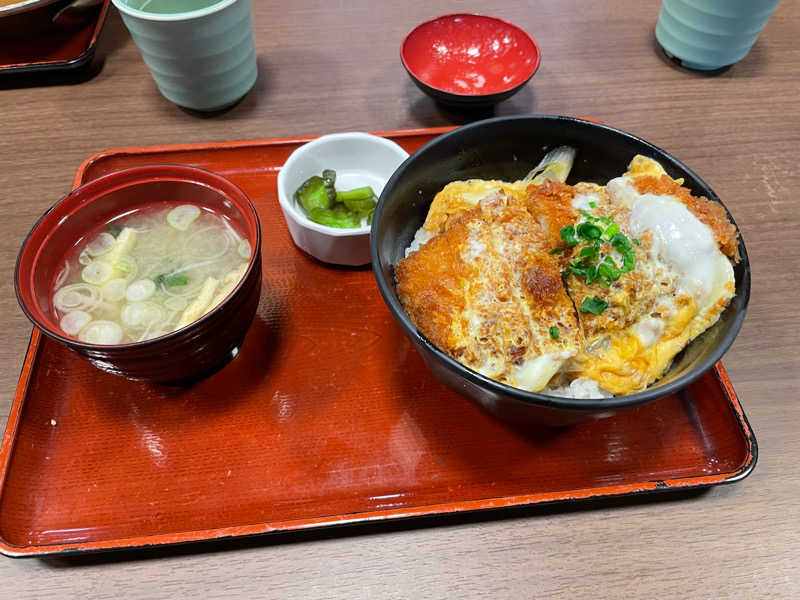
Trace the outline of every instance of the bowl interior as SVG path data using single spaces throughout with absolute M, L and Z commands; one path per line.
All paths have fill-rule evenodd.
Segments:
M 79 249 L 98 234 L 111 219 L 133 210 L 156 208 L 160 205 L 185 203 L 207 208 L 227 218 L 234 228 L 249 239 L 254 250 L 260 235 L 257 218 L 246 196 L 229 182 L 211 173 L 188 167 L 168 166 L 153 166 L 126 170 L 111 174 L 77 188 L 48 211 L 35 226 L 24 243 L 19 256 L 15 277 L 18 296 L 24 310 L 35 323 L 52 335 L 67 338 L 60 328 L 51 303 L 54 283 L 67 257 L 76 256 Z
M 294 199 L 294 194 L 301 184 L 314 175 L 320 175 L 324 169 L 336 170 L 336 189 L 341 191 L 370 185 L 377 196 L 381 194 L 386 183 L 399 165 L 408 157 L 407 153 L 394 142 L 373 135 L 353 132 L 323 136 L 300 147 L 289 158 L 281 169 L 278 179 L 279 200 L 294 220 L 308 228 L 334 235 L 347 235 L 369 233 L 369 224 L 355 229 L 338 229 L 324 226 L 311 221 Z
M 421 24 L 409 33 L 402 45 L 401 56 L 406 69 L 415 77 L 430 87 L 452 94 L 476 96 L 494 94 L 510 90 L 525 83 L 537 70 L 540 59 L 540 52 L 534 40 L 521 28 L 495 17 L 469 14 L 456 14 L 443 16 Z
M 560 399 L 526 392 L 489 379 L 461 365 L 436 348 L 421 336 L 405 313 L 396 292 L 393 268 L 423 222 L 434 195 L 449 181 L 474 178 L 514 181 L 523 178 L 551 147 L 568 144 L 578 150 L 568 184 L 583 181 L 604 184 L 625 172 L 634 155 L 641 154 L 659 161 L 672 178 L 682 177 L 693 194 L 720 202 L 709 186 L 684 165 L 664 151 L 630 134 L 602 125 L 578 119 L 552 116 L 528 116 L 491 119 L 463 127 L 438 138 L 422 148 L 400 167 L 387 185 L 378 205 L 373 223 L 373 266 L 380 289 L 391 311 L 418 346 L 427 348 L 440 362 L 486 388 L 530 402 L 571 407 L 589 406 L 598 400 Z M 749 266 L 745 247 L 740 237 L 739 248 L 742 259 L 735 267 L 736 295 L 717 323 L 694 341 L 676 357 L 667 373 L 644 392 L 601 401 L 609 408 L 642 402 L 679 389 L 698 377 L 715 363 L 730 345 L 741 325 L 749 297 Z

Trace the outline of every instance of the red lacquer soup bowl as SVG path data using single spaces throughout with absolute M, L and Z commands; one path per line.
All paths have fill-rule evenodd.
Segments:
M 401 58 L 404 66 L 414 82 L 421 90 L 440 102 L 453 105 L 490 105 L 505 99 L 517 92 L 535 74 L 540 62 L 540 51 L 535 41 L 527 32 L 513 24 L 495 17 L 472 14 L 452 14 L 438 17 L 417 26 L 406 36 L 401 48 Z
M 160 382 L 187 382 L 213 373 L 235 357 L 255 314 L 261 290 L 261 236 L 258 215 L 246 194 L 230 181 L 216 174 L 192 167 L 175 165 L 152 165 L 118 171 L 89 182 L 75 189 L 42 216 L 28 235 L 19 253 L 15 273 L 15 288 L 21 307 L 30 320 L 46 335 L 64 344 L 100 369 L 132 379 Z M 199 319 L 180 329 L 146 341 L 111 345 L 87 343 L 63 332 L 52 304 L 54 286 L 68 256 L 75 254 L 77 245 L 86 243 L 88 235 L 120 215 L 136 209 L 146 210 L 167 202 L 173 204 L 193 204 L 226 218 L 230 225 L 250 242 L 251 254 L 244 276 L 223 302 Z

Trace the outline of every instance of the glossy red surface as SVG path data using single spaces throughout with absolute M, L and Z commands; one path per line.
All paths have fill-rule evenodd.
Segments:
M 469 14 L 454 14 L 440 17 L 421 24 L 409 33 L 402 45 L 401 57 L 406 68 L 416 78 L 435 89 L 459 95 L 483 95 L 500 93 L 514 88 L 524 83 L 535 73 L 540 61 L 540 53 L 537 45 L 525 31 L 510 23 L 494 17 Z
M 48 22 L 58 4 L 27 13 L 0 18 L 0 73 L 16 73 L 43 70 L 64 70 L 83 66 L 90 60 L 107 13 L 110 0 L 105 0 L 101 7 L 90 13 L 87 22 L 78 26 L 62 27 L 50 26 Z
M 255 209 L 246 194 L 228 180 L 212 172 L 187 166 L 169 165 L 148 165 L 117 170 L 79 186 L 49 210 L 35 225 L 24 242 L 17 262 L 14 281 L 18 299 L 26 315 L 46 334 L 60 341 L 101 369 L 133 379 L 168 382 L 198 377 L 217 369 L 237 352 L 255 312 L 260 294 L 260 227 Z M 128 211 L 165 203 L 204 205 L 227 217 L 251 244 L 253 255 L 241 282 L 221 304 L 193 323 L 172 333 L 142 342 L 120 345 L 95 345 L 85 343 L 63 333 L 51 305 L 54 284 L 66 258 L 76 255 L 76 246 L 100 225 Z
M 180 162 L 216 170 L 242 187 L 257 205 L 263 227 L 263 289 L 259 311 L 238 357 L 216 375 L 186 389 L 131 382 L 96 371 L 57 343 L 34 331 L 0 453 L 0 552 L 20 556 L 183 542 L 367 521 L 712 485 L 743 478 L 755 464 L 755 441 L 734 392 L 720 365 L 677 396 L 670 396 L 607 418 L 564 429 L 510 429 L 434 379 L 380 298 L 371 270 L 331 268 L 315 261 L 292 245 L 275 196 L 277 171 L 301 139 L 113 151 L 93 157 L 80 170 L 78 182 L 119 169 L 149 162 Z M 411 152 L 443 130 L 390 135 Z

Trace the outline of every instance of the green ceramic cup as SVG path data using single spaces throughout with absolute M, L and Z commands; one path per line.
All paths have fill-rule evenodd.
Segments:
M 676 58 L 687 68 L 702 70 L 714 70 L 736 63 L 747 55 L 778 4 L 780 0 L 663 0 L 655 31 L 657 40 L 669 56 Z
M 253 87 L 257 77 L 257 67 L 254 44 L 251 0 L 111 0 L 119 11 L 158 87 L 164 97 L 178 105 L 200 111 L 221 110 L 237 102 Z

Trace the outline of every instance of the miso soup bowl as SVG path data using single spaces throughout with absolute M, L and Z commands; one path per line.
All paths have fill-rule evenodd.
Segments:
M 682 178 L 693 194 L 722 203 L 707 183 L 680 161 L 665 151 L 629 133 L 598 123 L 569 117 L 542 115 L 526 115 L 495 118 L 470 124 L 438 137 L 418 150 L 402 164 L 385 186 L 374 215 L 372 227 L 372 265 L 379 289 L 390 311 L 416 347 L 429 370 L 446 385 L 475 401 L 493 415 L 508 423 L 525 425 L 531 423 L 559 426 L 612 415 L 618 411 L 653 401 L 681 390 L 712 367 L 731 346 L 745 317 L 750 291 L 750 273 L 747 253 L 743 241 L 739 239 L 740 262 L 734 267 L 736 294 L 717 322 L 676 356 L 667 372 L 647 389 L 631 395 L 594 399 L 564 398 L 528 392 L 491 379 L 459 363 L 437 347 L 420 332 L 405 311 L 396 289 L 394 268 L 423 223 L 435 194 L 451 181 L 475 178 L 511 181 L 522 179 L 541 159 L 548 148 L 564 145 L 576 147 L 577 155 L 567 183 L 585 181 L 603 184 L 625 172 L 630 161 L 638 153 L 658 160 L 672 178 Z
M 176 165 L 152 165 L 117 171 L 87 183 L 75 189 L 46 212 L 35 225 L 25 240 L 19 254 L 15 271 L 15 287 L 18 300 L 26 316 L 47 336 L 62 343 L 101 370 L 131 379 L 166 383 L 189 382 L 206 376 L 220 369 L 237 354 L 257 309 L 261 286 L 261 235 L 258 215 L 246 194 L 233 183 L 219 175 L 193 167 Z M 195 322 L 163 336 L 142 342 L 113 345 L 97 345 L 83 342 L 62 332 L 51 304 L 54 283 L 66 257 L 77 244 L 85 243 L 84 237 L 97 226 L 134 207 L 143 207 L 163 201 L 204 205 L 227 217 L 250 241 L 252 250 L 250 262 L 242 280 L 223 302 Z

